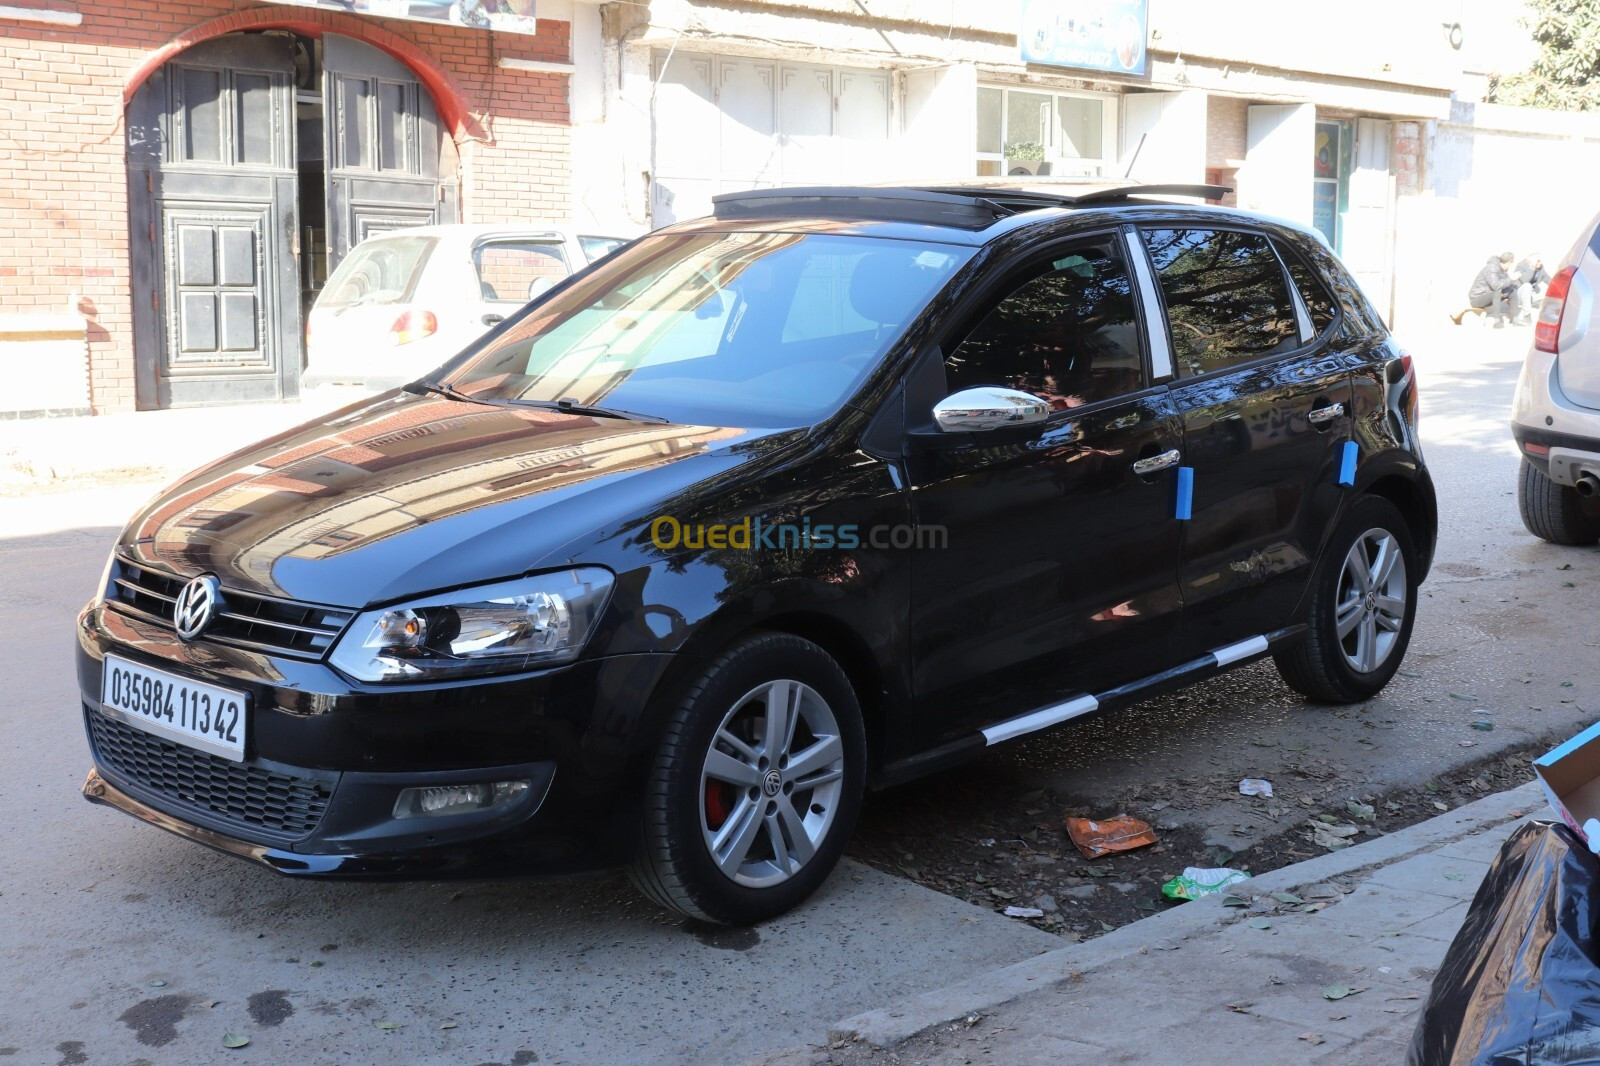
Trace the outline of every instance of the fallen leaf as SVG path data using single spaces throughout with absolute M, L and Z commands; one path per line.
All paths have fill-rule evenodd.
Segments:
M 381 1030 L 389 1031 L 396 1030 L 402 1027 L 400 1023 L 385 1020 L 383 1021 L 378 1021 L 374 1023 L 375 1027 Z
M 154 988 L 161 988 L 166 987 L 167 982 L 163 980 L 156 980 L 149 982 L 149 987 Z
M 1007 900 L 1016 898 L 1016 893 L 1008 890 L 992 886 L 989 890 L 991 894 L 997 898 Z
M 1299 1035 L 1297 1039 L 1306 1041 L 1314 1046 L 1323 1044 L 1325 1042 L 1324 1037 L 1320 1034 L 1312 1032 L 1307 1032 Z
M 1253 1001 L 1237 1001 L 1237 1002 L 1226 1004 L 1227 1010 L 1237 1013 L 1246 1014 L 1250 1013 L 1249 1008 L 1253 1005 Z
M 1375 821 L 1376 814 L 1373 806 L 1352 800 L 1346 800 L 1346 811 L 1353 817 L 1370 822 Z
M 1463 879 L 1464 874 L 1460 872 L 1447 872 L 1442 875 L 1447 879 L 1454 881 L 1459 881 Z
M 1473 695 L 1469 695 L 1452 692 L 1448 694 L 1451 698 L 1463 701 L 1474 701 L 1478 698 Z
M 1478 721 L 1472 723 L 1471 727 L 1475 730 L 1487 732 L 1493 730 L 1494 726 L 1492 722 L 1488 721 Z
M 447 1030 L 457 1028 L 458 1023 L 454 1022 L 447 1022 L 440 1025 L 440 1030 Z
M 1343 984 L 1335 984 L 1326 987 L 1323 991 L 1324 998 L 1333 1001 L 1341 1000 L 1350 996 L 1367 990 L 1363 987 L 1353 987 Z
M 243 1035 L 229 1032 L 224 1034 L 221 1041 L 223 1046 L 227 1048 L 234 1049 L 242 1048 L 250 1044 L 250 1037 Z
M 322 960 L 315 960 L 308 964 L 313 968 L 325 966 L 325 962 Z
M 1575 583 L 1568 581 L 1570 582 L 1563 582 L 1562 585 L 1563 588 L 1575 588 L 1577 587 Z
M 1574 682 L 1570 681 L 1564 681 L 1561 683 L 1561 687 L 1574 687 Z
M 1248 900 L 1236 895 L 1225 895 L 1221 901 L 1221 905 L 1227 907 L 1242 907 L 1248 905 Z
M 1271 893 L 1271 898 L 1281 903 L 1293 905 L 1305 904 L 1305 900 L 1291 892 L 1283 891 Z
M 1252 919 L 1248 924 L 1253 928 L 1263 930 L 1270 928 L 1272 924 L 1269 920 L 1262 918 Z
M 1432 805 L 1436 810 L 1445 811 L 1451 810 L 1448 805 L 1439 801 L 1434 801 Z

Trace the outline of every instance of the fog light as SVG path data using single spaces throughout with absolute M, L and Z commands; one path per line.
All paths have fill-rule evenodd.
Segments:
M 499 782 L 408 788 L 401 791 L 394 806 L 394 817 L 401 818 L 444 816 L 492 809 L 510 805 L 529 790 L 531 783 L 528 779 Z

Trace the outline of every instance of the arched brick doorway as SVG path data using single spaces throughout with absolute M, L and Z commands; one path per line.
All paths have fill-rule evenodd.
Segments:
M 351 247 L 372 232 L 459 218 L 456 147 L 427 84 L 390 51 L 344 35 L 276 27 L 224 34 L 157 53 L 167 58 L 140 72 L 126 104 L 137 401 L 140 408 L 281 400 L 296 397 L 302 365 L 304 313 L 331 270 Z

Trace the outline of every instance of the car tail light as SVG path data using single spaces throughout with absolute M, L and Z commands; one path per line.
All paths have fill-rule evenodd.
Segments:
M 1557 272 L 1548 285 L 1534 330 L 1534 345 L 1537 350 L 1558 354 L 1558 343 L 1566 302 L 1577 267 L 1569 266 Z
M 423 339 L 434 334 L 438 327 L 436 316 L 432 312 L 411 310 L 405 312 L 398 317 L 390 328 L 389 337 L 391 344 L 399 346 Z

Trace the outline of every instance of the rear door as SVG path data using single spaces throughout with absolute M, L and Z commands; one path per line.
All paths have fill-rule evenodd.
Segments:
M 574 269 L 568 260 L 563 238 L 556 235 L 505 236 L 488 237 L 477 242 L 472 249 L 472 280 L 478 299 L 463 315 L 464 344 L 511 315 L 530 300 L 540 296 L 570 275 Z
M 1184 463 L 1192 469 L 1191 517 L 1184 525 L 1179 581 L 1185 606 L 1182 642 L 1185 659 L 1256 637 L 1288 624 L 1307 585 L 1324 535 L 1337 513 L 1343 491 L 1337 482 L 1344 443 L 1350 436 L 1351 378 L 1343 359 L 1316 330 L 1273 245 L 1264 233 L 1249 229 L 1175 224 L 1142 229 L 1165 309 L 1176 374 L 1170 393 L 1183 429 Z

